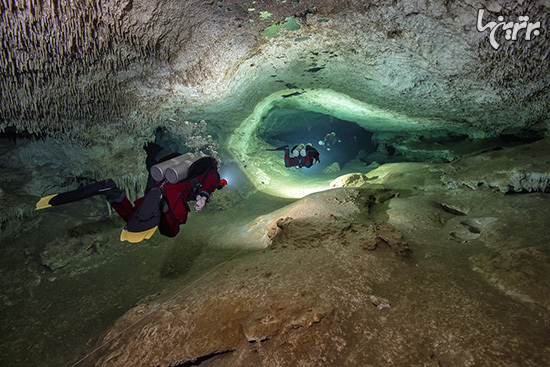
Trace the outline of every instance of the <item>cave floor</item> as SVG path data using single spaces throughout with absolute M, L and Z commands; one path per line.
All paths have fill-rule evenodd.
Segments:
M 420 191 L 400 187 L 393 188 L 334 189 L 315 194 L 252 221 L 248 229 L 271 233 L 272 243 L 267 249 L 250 253 L 222 264 L 186 289 L 142 304 L 125 314 L 96 346 L 102 348 L 84 366 L 169 365 L 234 366 L 377 366 L 384 365 L 469 366 L 543 366 L 548 364 L 548 235 L 544 230 L 548 215 L 532 220 L 523 215 L 529 207 L 548 208 L 550 198 L 545 193 L 507 196 L 494 192 L 465 189 Z M 408 165 L 404 177 L 426 172 L 424 165 Z M 403 257 L 401 233 L 413 252 Z M 457 214 L 458 203 L 467 204 L 467 214 Z M 134 327 L 115 341 L 109 340 L 130 326 Z
M 118 241 L 124 223 L 115 216 L 106 218 L 107 210 L 104 201 L 94 198 L 86 200 L 86 211 L 78 204 L 70 204 L 40 212 L 35 216 L 11 224 L 2 232 L 0 264 L 2 292 L 0 366 L 16 365 L 57 366 L 70 365 L 86 355 L 95 339 L 112 325 L 114 321 L 132 307 L 173 287 L 181 287 L 199 276 L 206 270 L 240 251 L 243 256 L 242 248 L 233 248 L 231 241 L 212 240 L 212 230 L 229 231 L 228 227 L 239 227 L 256 217 L 288 204 L 291 200 L 254 193 L 246 200 L 225 211 L 213 210 L 191 215 L 177 238 L 168 238 L 155 234 L 149 241 L 136 244 Z M 49 242 L 71 242 L 80 238 L 71 248 L 63 247 L 53 256 L 59 260 L 54 271 L 44 266 L 41 256 Z M 67 261 L 62 267 L 59 259 Z M 229 214 L 231 222 L 226 221 Z
M 455 164 L 404 163 L 385 165 L 369 173 L 367 183 L 357 188 L 342 188 L 315 193 L 297 201 L 255 193 L 225 209 L 194 213 L 174 240 L 155 235 L 150 241 L 135 245 L 118 242 L 122 221 L 105 218 L 105 203 L 89 200 L 90 210 L 84 213 L 77 205 L 53 209 L 3 227 L 0 263 L 2 274 L 2 365 L 69 366 L 93 351 L 79 366 L 197 365 L 206 366 L 378 366 L 382 365 L 467 366 L 545 366 L 550 364 L 550 245 L 550 198 L 547 193 L 502 193 L 487 184 L 488 178 L 474 189 L 465 185 L 473 178 L 460 175 L 475 168 L 487 173 L 491 159 L 474 160 Z M 71 254 L 71 261 L 53 271 L 43 266 L 45 250 L 55 242 Z M 451 180 L 465 182 L 452 188 Z

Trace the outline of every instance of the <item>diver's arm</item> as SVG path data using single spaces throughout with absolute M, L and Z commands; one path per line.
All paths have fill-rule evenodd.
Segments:
M 189 198 L 190 201 L 195 200 L 196 202 L 194 206 L 194 211 L 197 212 L 201 211 L 205 206 L 208 202 L 210 198 L 210 194 L 207 190 L 211 189 L 207 183 L 206 183 L 208 187 L 201 191 L 197 193 L 194 197 Z M 208 176 L 203 179 L 203 183 L 205 181 L 210 181 Z M 215 188 L 211 190 L 214 192 Z M 201 187 L 203 185 L 199 185 L 200 188 Z
M 205 196 L 197 195 L 196 198 L 196 202 L 194 208 L 195 212 L 198 212 L 202 210 L 205 206 L 207 202 L 207 198 Z

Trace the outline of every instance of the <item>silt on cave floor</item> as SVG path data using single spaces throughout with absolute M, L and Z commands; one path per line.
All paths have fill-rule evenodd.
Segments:
M 172 240 L 155 235 L 152 240 L 135 246 L 117 242 L 121 224 L 117 218 L 105 219 L 103 202 L 91 200 L 89 213 L 70 206 L 8 224 L 3 228 L 2 267 L 2 357 L 5 365 L 68 366 L 94 351 L 77 365 L 112 366 L 190 365 L 213 366 L 333 366 L 426 365 L 543 366 L 549 364 L 550 257 L 548 180 L 549 142 L 544 140 L 529 145 L 490 151 L 449 163 L 390 163 L 361 176 L 355 187 L 344 187 L 312 194 L 296 202 L 257 193 L 234 203 L 212 201 L 211 210 L 192 216 L 180 235 Z M 49 264 L 54 270 L 47 270 L 40 262 Z

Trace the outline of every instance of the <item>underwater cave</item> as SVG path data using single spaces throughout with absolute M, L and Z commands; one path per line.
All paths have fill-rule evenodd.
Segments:
M 549 6 L 545 2 L 487 1 L 470 2 L 362 1 L 124 0 L 50 2 L 15 0 L 0 2 L 0 366 L 352 366 L 417 365 L 550 366 L 548 333 L 550 301 L 550 141 L 548 43 Z M 153 180 L 147 168 L 176 152 L 189 154 L 195 161 L 172 163 L 171 169 L 194 166 L 195 175 L 174 183 Z M 309 167 L 285 167 L 283 145 L 293 146 L 310 143 L 320 153 L 320 163 Z M 133 231 L 133 218 L 140 223 L 159 218 L 167 221 Z M 165 232 L 170 218 L 179 220 L 176 232 Z M 129 217 L 125 199 L 140 208 Z M 502 24 L 512 25 L 514 37 L 508 36 Z M 125 231 L 139 234 L 133 243 Z
M 350 161 L 355 159 L 361 151 L 365 157 L 376 150 L 371 141 L 372 133 L 363 129 L 353 122 L 341 120 L 332 116 L 312 112 L 296 110 L 275 109 L 270 111 L 263 119 L 258 129 L 258 133 L 262 139 L 273 146 L 289 145 L 291 147 L 299 143 L 310 143 L 320 151 L 322 159 L 319 165 L 312 168 L 321 170 L 336 162 L 342 168 Z

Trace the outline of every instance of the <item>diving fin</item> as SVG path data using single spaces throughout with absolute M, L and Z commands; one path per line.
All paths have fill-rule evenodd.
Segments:
M 101 181 L 70 191 L 58 194 L 55 194 L 44 197 L 36 204 L 36 210 L 42 209 L 63 204 L 70 203 L 91 197 L 100 194 L 108 195 L 109 193 L 118 194 L 117 188 L 115 184 L 111 179 Z
M 38 210 L 47 208 L 52 206 L 52 204 L 50 204 L 50 200 L 59 194 L 53 194 L 41 198 L 37 204 L 35 210 Z
M 120 241 L 127 241 L 131 243 L 138 243 L 145 239 L 148 239 L 152 237 L 157 228 L 157 226 L 154 227 L 148 230 L 140 232 L 132 232 L 128 231 L 126 227 L 122 230 L 120 238 Z
M 132 243 L 137 243 L 145 239 L 149 239 L 155 232 L 160 222 L 160 201 L 162 197 L 162 193 L 160 189 L 154 186 L 149 192 L 133 216 L 128 221 L 121 234 L 120 239 L 122 241 L 128 241 Z

